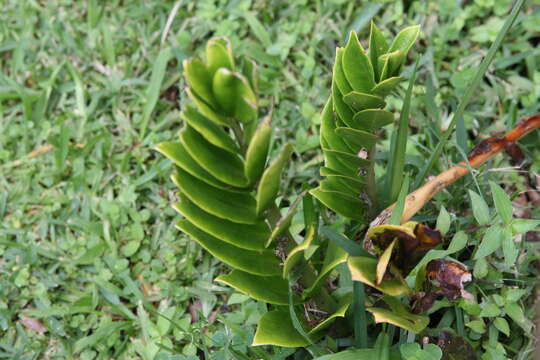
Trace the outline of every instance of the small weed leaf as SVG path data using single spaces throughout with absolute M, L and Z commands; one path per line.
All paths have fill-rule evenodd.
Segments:
M 536 231 L 540 230 L 540 220 L 526 219 L 514 219 L 511 224 L 512 228 L 512 231 L 516 234 L 522 234 L 526 233 L 530 231 Z
M 482 197 L 473 191 L 469 189 L 469 194 L 471 202 L 474 217 L 479 225 L 487 225 L 490 221 L 490 214 L 488 206 Z
M 486 329 L 484 321 L 481 319 L 477 319 L 479 320 L 474 320 L 467 323 L 465 325 L 475 332 L 479 334 L 481 334 L 485 333 Z
M 499 186 L 493 182 L 490 182 L 490 186 L 493 198 L 497 212 L 504 223 L 507 224 L 512 221 L 512 204 L 510 199 L 507 193 Z
M 513 235 L 511 227 L 508 225 L 503 228 L 502 241 L 502 250 L 505 262 L 505 265 L 509 268 L 515 266 L 515 262 L 519 254 L 519 250 L 516 246 Z
M 442 206 L 437 219 L 436 226 L 437 230 L 439 230 L 443 236 L 447 233 L 450 227 L 451 221 L 451 217 L 444 206 Z
M 476 260 L 483 258 L 491 254 L 500 248 L 502 244 L 504 237 L 504 228 L 500 225 L 493 225 L 486 231 L 476 252 L 474 258 Z
M 418 343 L 408 343 L 400 345 L 400 351 L 402 356 L 404 360 L 438 360 L 442 359 L 442 352 L 440 348 L 436 345 L 432 344 L 428 344 L 422 349 Z
M 508 323 L 507 320 L 501 317 L 497 317 L 494 321 L 493 324 L 498 330 L 507 336 L 510 336 L 510 328 Z

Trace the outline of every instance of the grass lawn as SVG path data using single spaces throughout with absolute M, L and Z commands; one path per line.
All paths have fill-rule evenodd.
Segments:
M 460 98 L 512 6 L 509 0 L 356 2 L 340 0 L 324 1 L 201 0 L 197 1 L 135 1 L 3 0 L 0 15 L 0 286 L 0 359 L 159 359 L 285 359 L 291 350 L 260 348 L 248 351 L 257 321 L 266 310 L 265 306 L 212 281 L 224 267 L 173 226 L 179 217 L 171 207 L 176 191 L 169 177 L 173 164 L 152 149 L 159 142 L 174 139 L 181 127 L 180 110 L 187 99 L 181 61 L 201 53 L 208 38 L 228 35 L 238 56 L 248 55 L 260 64 L 261 107 L 274 107 L 273 125 L 276 137 L 271 147 L 276 153 L 287 139 L 294 142 L 296 154 L 285 181 L 290 196 L 306 182 L 313 188 L 318 182 L 320 112 L 329 93 L 335 46 L 343 43 L 352 28 L 366 39 L 372 17 L 383 30 L 393 33 L 412 23 L 422 24 L 422 32 L 404 74 L 409 77 L 416 57 L 420 61 L 411 109 L 410 130 L 406 161 L 408 169 L 420 169 L 437 144 L 437 138 L 448 124 Z M 477 141 L 512 128 L 521 117 L 540 112 L 540 0 L 529 1 L 509 34 L 436 168 L 435 173 L 460 160 Z M 527 185 L 518 171 L 511 167 L 506 156 L 499 157 L 435 198 L 417 219 L 434 224 L 442 204 L 454 220 L 465 226 L 473 219 L 464 187 L 482 193 L 490 179 L 501 184 L 516 201 L 522 214 L 540 219 L 540 208 L 518 202 Z M 540 138 L 537 131 L 522 142 L 532 175 L 540 173 Z M 529 341 L 507 352 L 511 358 L 528 359 L 532 345 Z M 398 93 L 390 97 L 389 110 L 400 111 L 407 82 Z M 533 318 L 534 308 L 522 303 L 527 320 Z M 388 156 L 388 140 L 380 151 Z

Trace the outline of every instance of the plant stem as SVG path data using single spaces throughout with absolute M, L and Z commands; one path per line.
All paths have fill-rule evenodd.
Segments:
M 321 286 L 313 295 L 312 298 L 319 309 L 329 313 L 333 312 L 335 310 L 336 304 L 335 300 L 331 297 L 329 291 L 325 286 Z M 305 288 L 309 288 L 315 281 L 317 277 L 314 269 L 311 264 L 303 260 L 304 263 L 297 265 L 303 267 L 302 275 L 299 280 L 299 283 Z M 282 216 L 278 207 L 274 204 L 267 210 L 267 219 L 274 228 Z M 284 250 L 288 254 L 297 245 L 289 231 L 286 231 L 284 235 L 287 239 Z
M 377 211 L 377 188 L 375 178 L 375 151 L 376 147 L 374 144 L 370 150 L 369 148 L 368 155 L 368 160 L 371 162 L 367 170 L 367 180 L 366 184 L 367 194 L 370 200 L 371 204 L 368 209 L 371 214 L 369 215 L 374 215 L 373 211 Z

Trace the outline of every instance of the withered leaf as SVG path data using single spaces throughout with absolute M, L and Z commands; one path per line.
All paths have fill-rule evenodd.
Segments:
M 472 295 L 464 289 L 464 283 L 472 281 L 472 275 L 464 266 L 456 262 L 442 259 L 436 259 L 429 262 L 425 268 L 425 274 L 424 291 L 417 293 L 414 300 L 413 308 L 415 313 L 421 313 L 430 309 L 434 302 L 437 298 L 445 297 L 449 300 L 453 301 L 460 298 L 473 299 Z
M 389 263 L 393 250 L 394 247 L 397 242 L 396 238 L 386 249 L 381 256 L 377 265 L 377 276 L 376 281 L 377 285 L 381 284 L 382 281 Z
M 431 260 L 426 266 L 427 278 L 435 289 L 436 288 L 438 293 L 445 296 L 450 300 L 455 300 L 461 297 L 468 299 L 472 299 L 472 295 L 464 290 L 463 283 L 472 281 L 472 275 L 464 266 L 455 262 L 442 259 Z
M 439 231 L 430 228 L 420 223 L 414 222 L 408 222 L 400 226 L 392 225 L 382 225 L 371 227 L 366 235 L 371 242 L 374 250 L 380 257 L 396 238 L 397 240 L 392 252 L 389 262 L 398 269 L 403 277 L 407 276 L 429 250 L 441 243 L 441 235 Z
M 30 330 L 31 330 L 40 334 L 43 334 L 47 332 L 47 328 L 38 320 L 33 318 L 25 317 L 23 317 L 20 321 L 20 323 Z

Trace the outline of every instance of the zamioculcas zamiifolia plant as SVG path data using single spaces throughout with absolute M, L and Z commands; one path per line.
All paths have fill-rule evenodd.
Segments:
M 283 218 L 275 201 L 279 191 L 281 174 L 293 150 L 288 143 L 274 161 L 267 160 L 272 132 L 270 115 L 260 116 L 257 95 L 257 72 L 255 64 L 248 59 L 238 60 L 233 57 L 231 46 L 227 39 L 219 38 L 208 41 L 205 60 L 192 59 L 184 63 L 184 73 L 188 86 L 187 92 L 193 103 L 181 111 L 184 126 L 177 141 L 161 143 L 156 148 L 176 164 L 173 180 L 179 187 L 178 202 L 173 205 L 183 216 L 176 226 L 189 235 L 210 253 L 233 269 L 229 273 L 218 276 L 218 280 L 256 299 L 271 304 L 271 310 L 261 318 L 253 345 L 269 344 L 292 347 L 305 346 L 320 338 L 336 317 L 344 317 L 352 301 L 352 293 L 345 291 L 332 291 L 325 280 L 337 266 L 347 260 L 348 254 L 336 242 L 325 240 L 318 236 L 319 225 L 317 207 L 309 193 L 303 192 L 300 197 L 303 206 L 305 229 L 304 240 L 298 245 L 287 231 L 300 200 L 291 206 Z M 331 209 L 353 219 L 364 219 L 363 210 L 370 198 L 375 201 L 373 154 L 377 137 L 375 131 L 393 121 L 394 115 L 384 109 L 384 99 L 402 79 L 399 75 L 409 51 L 419 33 L 418 25 L 405 29 L 388 45 L 380 31 L 372 24 L 369 53 L 364 52 L 355 32 L 351 32 L 347 46 L 337 50 L 331 97 L 324 109 L 321 141 L 325 157 L 325 165 L 320 172 L 326 177 L 318 188 L 309 192 Z M 325 250 L 313 254 L 313 245 Z
M 179 188 L 174 208 L 183 215 L 176 226 L 230 268 L 216 280 L 268 305 L 268 311 L 260 318 L 252 345 L 274 345 L 286 347 L 304 347 L 322 359 L 400 358 L 398 353 L 389 352 L 395 336 L 395 327 L 401 328 L 399 344 L 404 359 L 441 358 L 441 350 L 432 344 L 421 349 L 417 344 L 408 344 L 420 333 L 429 341 L 444 346 L 446 357 L 474 353 L 469 342 L 451 331 L 432 333 L 428 326 L 433 309 L 451 308 L 459 302 L 474 301 L 474 295 L 464 288 L 473 278 L 466 266 L 448 257 L 466 248 L 468 237 L 463 231 L 457 231 L 448 245 L 440 232 L 410 219 L 435 193 L 468 172 L 466 165 L 477 167 L 503 148 L 502 141 L 513 143 L 540 125 L 537 116 L 527 119 L 504 137 L 473 152 L 469 160 L 449 170 L 407 197 L 408 180 L 394 182 L 394 172 L 403 165 L 406 119 L 416 67 L 412 73 L 398 130 L 393 134 L 387 181 L 375 173 L 376 146 L 383 127 L 395 122 L 394 114 L 386 109 L 385 98 L 397 89 L 408 53 L 419 35 L 419 26 L 406 27 L 390 42 L 375 25 L 371 24 L 367 52 L 352 30 L 345 47 L 336 49 L 331 94 L 322 112 L 320 139 L 324 159 L 319 186 L 311 190 L 304 188 L 286 212 L 279 199 L 295 190 L 280 191 L 281 177 L 294 151 L 290 143 L 285 144 L 275 159 L 268 159 L 272 135 L 271 116 L 258 107 L 257 66 L 249 59 L 235 59 L 228 39 L 216 38 L 208 42 L 204 61 L 196 58 L 185 62 L 183 66 L 190 102 L 181 113 L 184 126 L 176 140 L 159 144 L 156 148 L 176 164 L 172 179 Z M 289 233 L 293 217 L 300 208 L 303 213 L 303 230 L 300 238 Z M 345 235 L 329 227 L 337 217 L 345 224 Z M 361 349 L 334 355 L 324 355 L 350 345 Z M 378 211 L 397 199 L 395 203 L 377 216 Z M 368 328 L 377 330 L 375 336 L 368 336 Z M 325 335 L 324 349 L 318 345 Z M 514 260 L 518 250 L 511 248 Z M 346 339 L 338 343 L 335 338 Z
M 189 235 L 210 253 L 233 269 L 228 273 L 220 276 L 216 279 L 256 299 L 271 304 L 273 308 L 261 320 L 254 344 L 276 344 L 286 346 L 303 346 L 309 342 L 295 331 L 288 310 L 290 285 L 297 285 L 292 301 L 296 304 L 312 302 L 315 310 L 325 314 L 324 318 L 309 329 L 307 336 L 319 337 L 335 317 L 343 316 L 348 306 L 347 299 L 333 298 L 322 282 L 339 260 L 344 261 L 344 254 L 334 247 L 330 247 L 327 268 L 317 269 L 303 259 L 303 247 L 298 248 L 287 230 L 298 203 L 291 207 L 290 213 L 283 220 L 275 201 L 279 191 L 281 175 L 294 148 L 288 143 L 274 160 L 267 159 L 272 133 L 270 113 L 260 119 L 257 94 L 257 67 L 248 58 L 239 62 L 233 56 L 231 46 L 227 38 L 209 40 L 206 50 L 206 61 L 192 59 L 184 63 L 184 75 L 189 87 L 187 91 L 193 104 L 186 107 L 181 115 L 185 125 L 177 141 L 161 143 L 156 148 L 175 163 L 176 171 L 172 178 L 179 188 L 178 201 L 173 207 L 184 216 L 177 224 L 178 228 Z M 315 240 L 318 220 L 312 198 L 308 194 L 302 199 L 306 222 L 306 244 Z M 293 282 L 289 282 L 294 267 L 302 263 L 302 269 Z
M 412 26 L 401 31 L 389 45 L 380 30 L 372 23 L 369 41 L 369 53 L 365 52 L 355 32 L 351 32 L 346 47 L 337 49 L 332 80 L 332 94 L 328 100 L 322 114 L 321 135 L 321 142 L 325 163 L 320 171 L 324 179 L 319 186 L 310 193 L 328 207 L 341 215 L 358 220 L 366 219 L 370 209 L 375 209 L 376 193 L 374 166 L 375 145 L 378 138 L 376 131 L 394 121 L 394 114 L 384 109 L 386 104 L 384 98 L 393 91 L 403 78 L 399 76 L 407 55 L 419 33 L 419 26 Z

